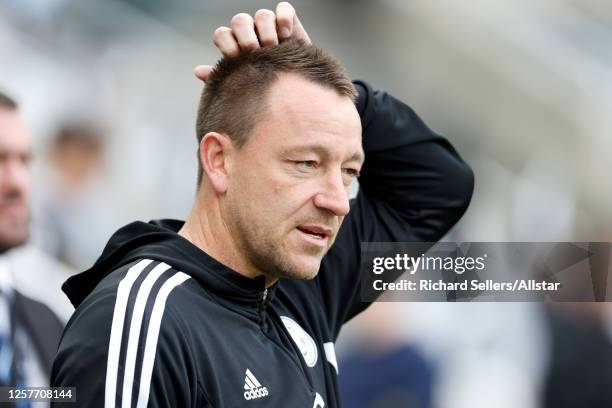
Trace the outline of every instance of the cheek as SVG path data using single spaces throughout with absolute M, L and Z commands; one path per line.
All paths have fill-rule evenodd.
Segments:
M 269 183 L 263 183 L 255 178 L 249 180 L 247 179 L 232 185 L 228 192 L 227 198 L 234 217 L 240 220 L 241 223 L 248 225 L 249 229 L 256 233 L 267 231 L 266 234 L 270 233 L 270 227 L 279 224 L 278 215 L 279 210 L 277 206 L 280 200 L 276 196 L 275 190 L 270 188 Z
M 289 183 L 272 189 L 269 196 L 265 199 L 270 209 L 274 209 L 276 214 L 282 218 L 279 222 L 287 221 L 293 223 L 297 221 L 303 220 L 304 216 L 312 213 L 313 191 L 308 182 Z
M 292 203 L 295 211 L 299 211 L 305 207 L 307 208 L 313 206 L 314 199 L 318 192 L 321 191 L 319 183 L 316 179 L 308 179 L 293 183 L 290 187 L 286 188 L 283 194 L 286 197 L 287 201 Z
M 257 225 L 266 226 L 268 230 L 277 229 L 287 223 L 293 224 L 298 216 L 311 211 L 308 206 L 312 201 L 318 187 L 317 181 L 313 179 L 302 179 L 289 175 L 282 169 L 265 166 L 252 167 L 250 171 L 246 168 L 246 163 L 240 168 L 236 178 L 232 182 L 230 193 L 235 195 L 235 205 L 245 207 L 239 210 L 244 214 L 248 213 L 248 217 L 256 217 L 260 219 L 251 221 Z
M 28 192 L 32 184 L 32 174 L 30 168 L 24 164 L 20 163 L 16 166 L 13 174 L 15 178 L 15 182 L 17 183 Z
M 31 172 L 28 168 L 28 170 L 26 173 L 24 180 L 24 186 L 25 190 L 24 192 L 26 196 L 29 196 L 31 191 L 32 183 L 33 185 L 33 180 Z

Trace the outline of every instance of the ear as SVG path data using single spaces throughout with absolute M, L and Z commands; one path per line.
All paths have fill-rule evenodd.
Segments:
M 203 171 L 207 177 L 210 184 L 214 191 L 219 194 L 224 194 L 228 188 L 229 182 L 229 172 L 231 168 L 231 159 L 234 148 L 232 143 L 228 136 L 224 134 L 215 132 L 209 132 L 202 138 L 199 148 L 199 158 L 202 165 Z

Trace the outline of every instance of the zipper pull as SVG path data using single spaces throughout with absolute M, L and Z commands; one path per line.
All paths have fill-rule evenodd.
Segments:
M 265 304 L 267 297 L 268 292 L 268 288 L 265 288 L 262 295 L 262 304 Z
M 265 288 L 262 294 L 262 297 L 261 302 L 258 307 L 258 311 L 259 323 L 263 331 L 265 327 L 265 310 L 268 291 L 268 290 L 269 289 Z

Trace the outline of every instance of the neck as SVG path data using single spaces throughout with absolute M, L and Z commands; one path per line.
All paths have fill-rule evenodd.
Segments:
M 252 278 L 262 275 L 266 275 L 266 287 L 271 286 L 278 279 L 267 275 L 253 265 L 244 254 L 244 250 L 235 238 L 222 212 L 218 198 L 209 197 L 204 192 L 200 191 L 190 212 L 183 226 L 177 233 L 221 263 L 244 276 Z

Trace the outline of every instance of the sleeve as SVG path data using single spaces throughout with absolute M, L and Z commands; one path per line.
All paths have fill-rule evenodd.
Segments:
M 437 242 L 461 218 L 471 199 L 474 183 L 474 177 L 471 169 L 446 139 L 430 130 L 410 107 L 383 91 L 374 91 L 364 82 L 356 81 L 355 85 L 359 93 L 357 107 L 362 123 L 362 142 L 366 158 L 359 179 L 360 189 L 356 198 L 351 203 L 351 210 L 345 219 L 334 244 L 322 263 L 321 272 L 318 278 L 328 319 L 336 337 L 344 323 L 366 308 L 369 304 L 360 300 L 360 282 L 361 242 Z
M 145 314 L 138 339 L 134 338 L 137 347 L 131 349 L 127 345 L 133 334 L 129 333 L 133 326 L 127 317 L 122 325 L 113 323 L 119 316 L 114 312 L 115 296 L 106 296 L 92 302 L 86 301 L 75 313 L 63 335 L 52 369 L 51 382 L 52 387 L 76 387 L 76 406 L 91 407 L 123 407 L 126 399 L 130 399 L 129 407 L 208 407 L 195 373 L 194 357 L 186 340 L 185 326 L 178 314 L 166 306 L 157 329 L 154 312 L 150 315 Z M 74 403 L 58 403 L 54 407 L 74 407 Z M 122 333 L 118 334 L 118 326 Z

